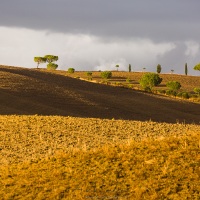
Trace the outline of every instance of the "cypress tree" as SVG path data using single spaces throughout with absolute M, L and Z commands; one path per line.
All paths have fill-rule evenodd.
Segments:
M 185 63 L 185 75 L 189 74 L 188 73 L 188 70 L 187 63 Z
M 160 64 L 158 64 L 157 67 L 157 73 L 161 73 L 161 70 L 162 68 Z
M 131 72 L 131 64 L 129 64 L 129 72 Z

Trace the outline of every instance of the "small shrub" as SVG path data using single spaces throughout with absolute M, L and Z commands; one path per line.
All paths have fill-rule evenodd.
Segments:
M 88 80 L 92 80 L 92 72 L 86 72 L 86 74 L 88 78 Z
M 194 88 L 194 92 L 199 96 L 200 96 L 200 88 Z
M 188 93 L 187 92 L 183 92 L 182 94 L 182 98 L 187 99 L 191 98 L 190 97 Z
M 68 73 L 74 73 L 75 71 L 75 69 L 73 68 L 68 68 Z
M 140 84 L 142 88 L 146 91 L 150 91 L 151 92 L 153 87 L 158 85 L 162 82 L 162 78 L 160 78 L 158 74 L 154 73 L 147 73 L 143 75 L 140 81 Z
M 108 71 L 103 71 L 105 72 L 101 72 L 101 77 L 104 79 L 110 79 L 112 76 L 112 72 Z
M 126 81 L 128 83 L 132 82 L 131 81 L 130 78 L 127 78 Z
M 189 99 L 190 97 L 189 93 L 187 92 L 179 92 L 177 95 L 177 97 L 180 97 L 185 99 Z
M 166 95 L 172 96 L 176 96 L 177 94 L 177 92 L 172 90 L 167 90 L 166 93 Z
M 181 84 L 179 82 L 175 81 L 171 81 L 167 82 L 166 86 L 171 90 L 176 91 L 180 89 L 181 88 Z
M 47 69 L 50 70 L 56 70 L 58 66 L 58 65 L 54 63 L 50 63 L 47 65 Z
M 86 72 L 87 77 L 88 76 L 92 76 L 92 72 Z

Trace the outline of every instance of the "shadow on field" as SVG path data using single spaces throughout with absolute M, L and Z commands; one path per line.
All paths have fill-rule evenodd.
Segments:
M 0 66 L 0 115 L 7 115 L 11 114 L 22 115 L 31 115 L 35 114 L 42 115 L 57 115 L 66 116 L 102 118 L 113 119 L 138 120 L 143 121 L 150 120 L 158 122 L 162 122 L 175 123 L 180 122 L 200 124 L 200 104 L 191 103 L 184 101 L 178 101 L 138 91 L 88 82 L 72 78 L 66 76 L 58 75 L 45 71 L 13 67 Z

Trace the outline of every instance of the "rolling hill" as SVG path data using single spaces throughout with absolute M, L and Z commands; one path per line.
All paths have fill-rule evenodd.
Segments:
M 16 67 L 0 66 L 0 181 L 0 196 L 2 200 L 13 199 L 67 199 L 71 200 L 100 199 L 133 199 L 137 200 L 146 199 L 158 200 L 163 199 L 200 199 L 200 127 L 199 122 L 200 104 L 191 102 L 119 87 L 93 83 L 74 78 L 62 71 L 49 71 L 42 69 L 29 69 Z M 185 86 L 189 91 L 196 83 L 196 77 L 175 77 L 184 80 Z M 162 75 L 165 81 L 173 77 Z M 119 73 L 114 73 L 114 79 L 118 79 Z M 137 79 L 134 72 L 132 79 Z
M 32 115 L 36 114 L 41 115 L 56 115 L 78 117 L 85 117 L 114 119 L 137 120 L 143 121 L 150 120 L 157 122 L 167 122 L 174 123 L 178 122 L 193 123 L 199 124 L 200 120 L 200 104 L 193 103 L 185 101 L 180 101 L 143 92 L 137 90 L 133 90 L 93 83 L 77 79 L 43 70 L 31 69 L 16 67 L 0 66 L 0 114 L 3 115 L 13 114 L 20 115 Z

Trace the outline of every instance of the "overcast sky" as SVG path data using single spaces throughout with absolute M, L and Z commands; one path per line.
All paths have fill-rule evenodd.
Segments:
M 175 73 L 179 73 L 184 74 L 184 66 L 187 61 L 190 75 L 200 75 L 200 72 L 193 70 L 194 65 L 200 62 L 200 0 L 91 0 L 0 0 L 0 64 L 32 68 L 37 66 L 32 59 L 36 56 L 43 56 L 47 54 L 51 54 L 59 56 L 58 64 L 60 69 L 66 70 L 70 67 L 80 70 L 111 70 L 115 69 L 115 65 L 119 64 L 119 70 L 128 70 L 128 64 L 131 64 L 134 71 L 140 71 L 144 68 L 148 71 L 156 71 L 157 64 L 161 64 L 163 73 L 169 73 L 173 69 Z M 45 63 L 40 66 L 45 68 Z

